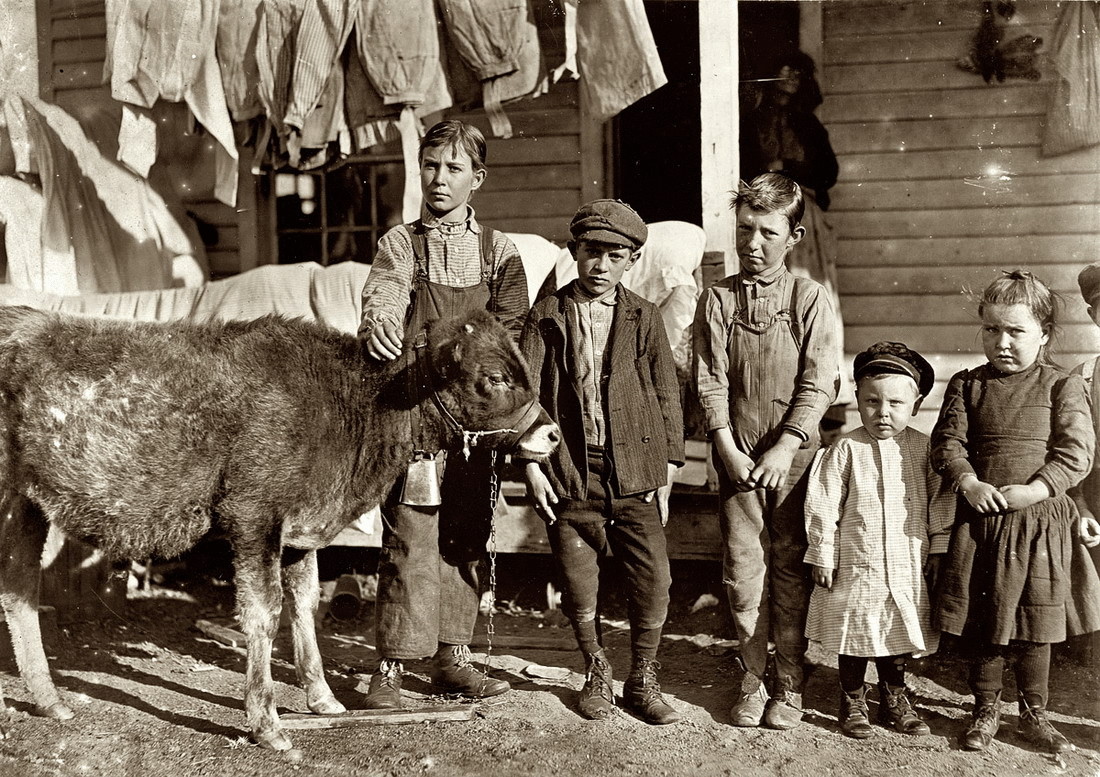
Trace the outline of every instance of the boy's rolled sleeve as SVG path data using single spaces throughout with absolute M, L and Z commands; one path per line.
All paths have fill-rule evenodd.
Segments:
M 812 291 L 803 325 L 803 341 L 802 346 L 803 364 L 791 403 L 783 422 L 782 427 L 805 440 L 810 439 L 817 428 L 825 412 L 836 398 L 839 386 L 839 373 L 836 312 L 824 287 L 818 285 Z
M 692 327 L 693 354 L 693 365 L 697 396 L 704 415 L 705 428 L 707 432 L 728 427 L 730 423 L 729 405 L 730 401 L 728 376 L 729 362 L 725 312 L 716 288 L 712 287 L 704 291 L 697 305 Z
M 807 564 L 835 570 L 839 565 L 839 552 L 835 543 L 842 507 L 845 503 L 852 464 L 851 449 L 846 440 L 842 439 L 828 448 L 818 451 L 811 466 L 804 512 L 808 544 L 804 560 Z
M 402 229 L 393 229 L 380 238 L 377 251 L 362 293 L 362 316 L 359 330 L 361 334 L 384 322 L 388 322 L 398 326 L 403 326 L 410 299 L 415 264 L 411 242 L 407 232 Z

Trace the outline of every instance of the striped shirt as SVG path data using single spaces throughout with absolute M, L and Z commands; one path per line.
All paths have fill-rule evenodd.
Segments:
M 578 380 L 582 390 L 582 401 L 586 442 L 591 445 L 604 446 L 607 438 L 607 423 L 602 380 L 608 360 L 607 350 L 617 302 L 617 286 L 595 298 L 583 293 L 575 281 L 572 291 L 572 300 L 575 304 L 577 352 L 580 358 L 576 367 Z
M 363 291 L 363 316 L 360 332 L 368 331 L 383 321 L 403 326 L 410 301 L 415 271 L 415 258 L 410 236 L 404 227 L 394 227 L 379 240 L 378 249 Z M 477 223 L 473 209 L 469 208 L 466 220 L 455 223 L 444 223 L 433 217 L 424 209 L 420 220 L 425 228 L 428 258 L 428 281 L 458 288 L 477 285 L 481 280 L 480 234 L 482 227 Z M 497 231 L 494 236 L 489 278 L 491 300 L 488 307 L 517 340 L 529 307 L 526 279 L 518 250 L 504 233 Z

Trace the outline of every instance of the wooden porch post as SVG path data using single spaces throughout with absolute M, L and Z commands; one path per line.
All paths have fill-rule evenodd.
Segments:
M 699 0 L 699 21 L 701 120 L 701 147 L 702 225 L 707 237 L 704 270 L 721 268 L 722 277 L 736 272 L 738 268 L 734 247 L 735 215 L 729 207 L 730 192 L 736 188 L 739 177 L 739 113 L 738 90 L 739 81 L 737 0 Z

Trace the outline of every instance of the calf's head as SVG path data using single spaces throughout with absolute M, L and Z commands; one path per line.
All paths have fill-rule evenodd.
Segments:
M 479 311 L 467 317 L 437 322 L 429 330 L 428 351 L 430 379 L 441 412 L 458 434 L 464 434 L 466 445 L 476 443 L 514 452 L 525 458 L 543 460 L 555 450 L 561 439 L 560 430 L 539 404 L 531 388 L 526 365 L 508 334 L 491 313 Z

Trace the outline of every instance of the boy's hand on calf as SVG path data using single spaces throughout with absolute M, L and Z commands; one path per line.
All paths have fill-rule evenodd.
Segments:
M 556 515 L 551 506 L 558 504 L 558 499 L 548 479 L 537 462 L 528 462 L 524 471 L 528 492 L 537 513 L 546 523 L 553 524 L 556 520 Z
M 835 569 L 812 565 L 812 574 L 814 583 L 826 589 L 831 590 Z
M 397 325 L 388 321 L 381 321 L 375 327 L 368 338 L 367 351 L 372 358 L 389 361 L 397 358 L 401 355 L 403 347 L 403 334 Z

